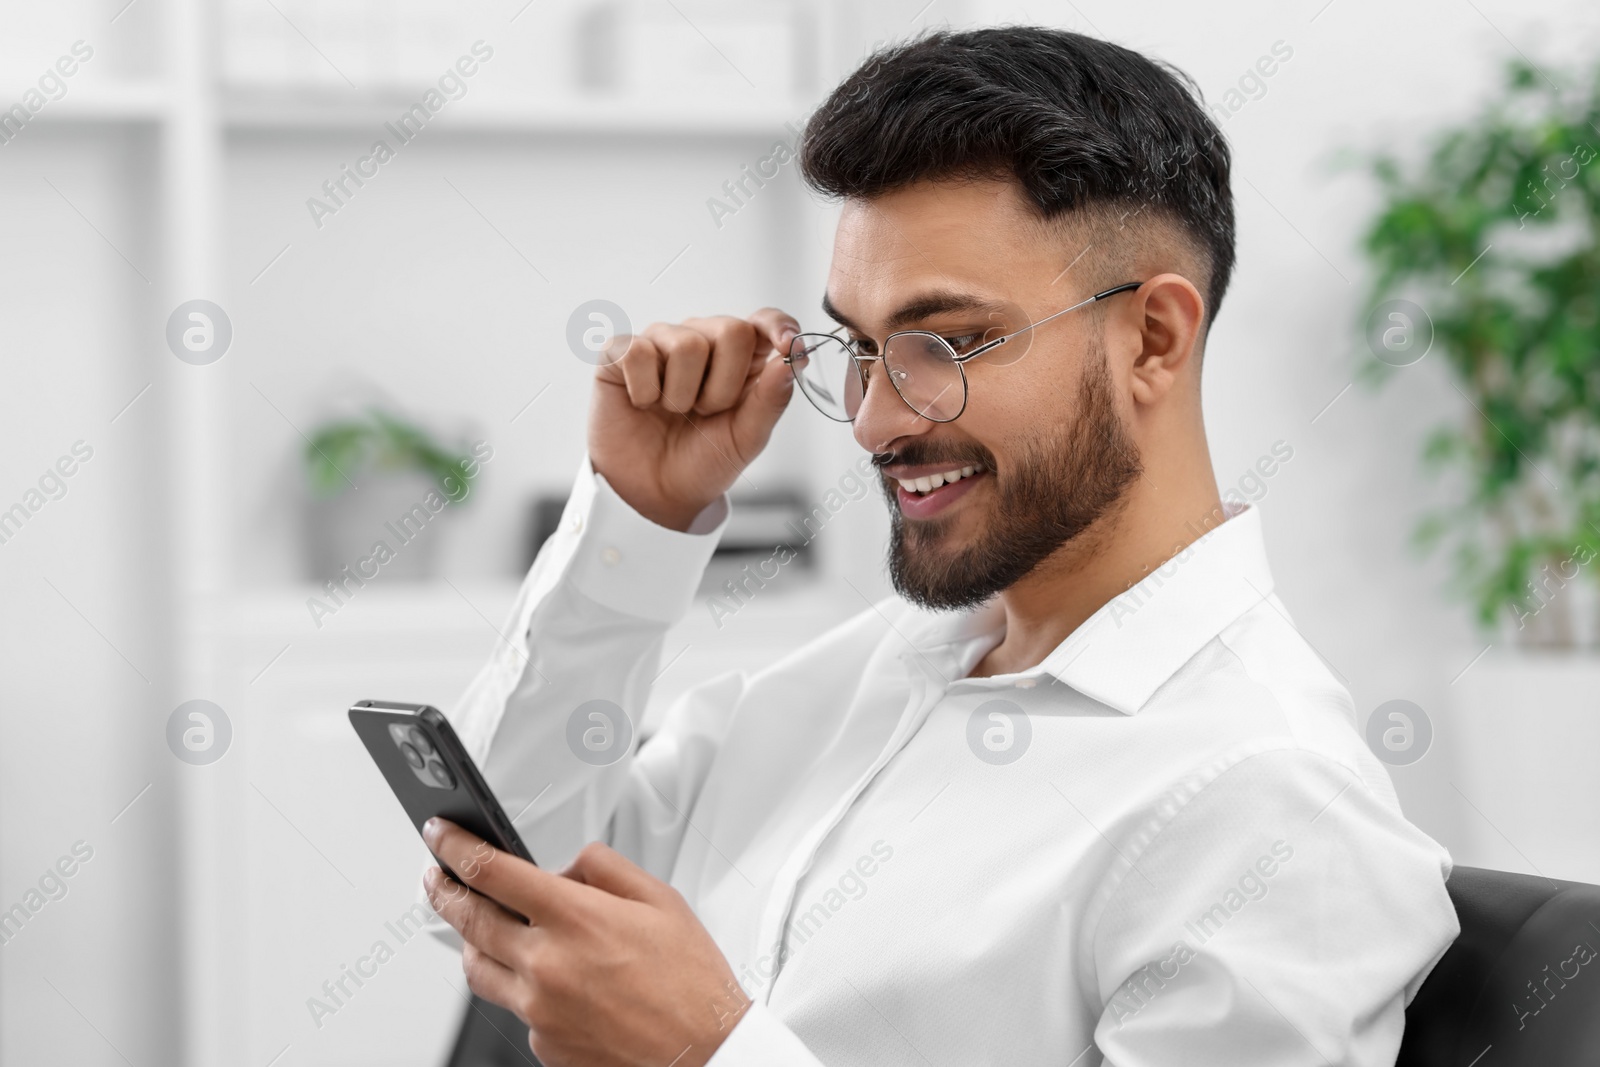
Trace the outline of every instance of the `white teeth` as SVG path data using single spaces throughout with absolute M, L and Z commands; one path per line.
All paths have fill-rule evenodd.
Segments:
M 899 485 L 907 492 L 926 493 L 933 489 L 973 475 L 983 469 L 977 465 L 970 465 L 961 468 L 912 479 L 896 479 Z

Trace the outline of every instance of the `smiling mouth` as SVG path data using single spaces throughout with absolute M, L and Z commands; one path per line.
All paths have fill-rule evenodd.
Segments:
M 969 465 L 913 479 L 894 479 L 905 493 L 924 496 L 936 489 L 982 472 L 986 469 L 981 465 Z
M 892 478 L 895 499 L 901 516 L 912 521 L 929 520 L 944 513 L 992 475 L 991 471 L 983 464 L 972 464 L 916 478 Z

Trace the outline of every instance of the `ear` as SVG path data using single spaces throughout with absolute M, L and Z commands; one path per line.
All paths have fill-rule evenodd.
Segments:
M 1130 383 L 1132 398 L 1139 405 L 1158 404 L 1192 367 L 1197 370 L 1200 325 L 1204 314 L 1204 302 L 1196 287 L 1186 278 L 1176 273 L 1164 273 L 1151 278 L 1134 295 L 1126 314 L 1139 316 L 1142 346 L 1131 367 Z

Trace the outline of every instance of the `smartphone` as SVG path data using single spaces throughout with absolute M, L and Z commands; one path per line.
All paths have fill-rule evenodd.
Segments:
M 431 706 L 362 699 L 348 709 L 349 720 L 419 833 L 428 818 L 442 817 L 479 836 L 497 848 L 530 862 L 535 862 L 443 713 Z M 440 866 L 454 878 L 454 872 L 440 860 Z

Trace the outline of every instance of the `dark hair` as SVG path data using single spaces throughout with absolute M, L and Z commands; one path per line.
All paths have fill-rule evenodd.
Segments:
M 877 52 L 840 84 L 806 124 L 799 153 L 800 169 L 808 185 L 830 196 L 869 199 L 922 179 L 980 177 L 1010 172 L 1046 221 L 1073 213 L 1100 227 L 1144 212 L 1178 226 L 1207 265 L 1205 328 L 1213 321 L 1234 266 L 1235 226 L 1228 147 L 1199 100 L 1193 80 L 1174 67 L 1111 43 L 1076 33 L 1040 27 L 1004 27 L 961 32 L 936 31 Z M 1107 247 L 1105 262 L 1115 264 L 1115 247 Z M 1102 278 L 1109 285 L 1132 279 Z

